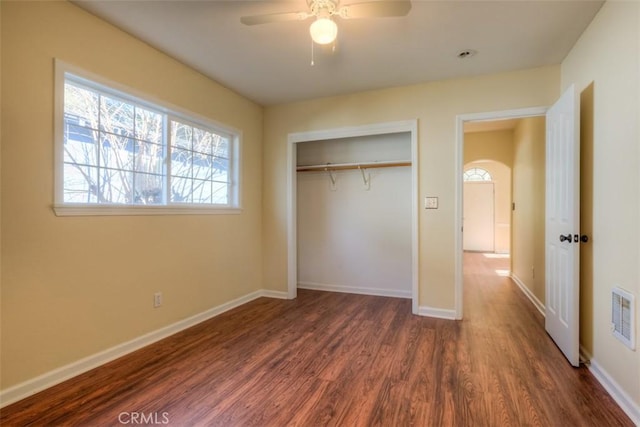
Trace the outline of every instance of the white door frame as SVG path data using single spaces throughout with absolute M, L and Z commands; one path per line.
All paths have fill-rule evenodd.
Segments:
M 516 109 L 500 111 L 478 113 L 464 114 L 456 116 L 455 176 L 456 181 L 455 190 L 455 200 L 454 213 L 455 217 L 454 226 L 455 256 L 454 272 L 455 290 L 455 313 L 456 319 L 463 319 L 463 265 L 462 258 L 463 254 L 462 231 L 463 202 L 464 138 L 464 122 L 469 121 L 488 121 L 517 118 L 544 116 L 549 108 L 545 107 L 532 107 L 530 108 Z
M 297 153 L 297 143 L 333 139 L 410 132 L 411 146 L 412 217 L 411 231 L 412 239 L 412 314 L 418 314 L 418 176 L 418 124 L 417 120 L 402 121 L 372 124 L 368 125 L 294 133 L 288 135 L 287 205 L 288 265 L 288 298 L 292 299 L 297 297 L 297 181 L 296 177 Z

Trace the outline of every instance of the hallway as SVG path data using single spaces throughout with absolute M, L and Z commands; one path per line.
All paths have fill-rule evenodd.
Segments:
M 584 366 L 573 369 L 544 330 L 544 318 L 509 277 L 510 263 L 509 255 L 464 252 L 464 319 L 458 354 L 468 354 L 469 370 L 476 379 L 474 383 L 485 396 L 483 399 L 470 401 L 470 412 L 481 414 L 480 419 L 491 419 L 497 422 L 495 410 L 499 409 L 502 420 L 518 420 L 514 425 L 633 425 Z

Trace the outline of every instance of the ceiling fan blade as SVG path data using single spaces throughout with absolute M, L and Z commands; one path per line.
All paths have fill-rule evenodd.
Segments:
M 255 25 L 278 22 L 282 22 L 299 20 L 303 20 L 311 16 L 305 12 L 289 12 L 287 13 L 280 13 L 268 14 L 249 16 L 244 16 L 240 18 L 241 23 L 248 25 Z
M 383 17 L 398 17 L 407 15 L 411 9 L 411 2 L 408 0 L 382 0 L 380 1 L 372 1 L 360 3 L 356 3 L 343 6 L 338 10 L 338 15 L 346 19 L 368 18 Z

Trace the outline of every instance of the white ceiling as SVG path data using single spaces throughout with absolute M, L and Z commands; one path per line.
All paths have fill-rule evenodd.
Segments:
M 189 1 L 183 0 L 139 1 L 78 0 L 74 3 L 135 36 L 259 104 L 270 105 L 306 99 L 416 83 L 522 69 L 560 63 L 602 5 L 600 0 L 566 0 L 440 1 L 412 0 L 412 9 L 407 17 L 352 20 L 337 19 L 340 29 L 335 53 L 315 47 L 315 65 L 311 66 L 311 42 L 308 31 L 310 20 L 247 26 L 240 23 L 240 16 L 308 10 L 304 0 L 254 1 L 237 0 L 223 1 L 213 0 Z M 457 58 L 457 52 L 465 49 L 477 50 L 477 55 L 464 60 Z M 356 3 L 364 0 L 342 0 L 342 4 Z

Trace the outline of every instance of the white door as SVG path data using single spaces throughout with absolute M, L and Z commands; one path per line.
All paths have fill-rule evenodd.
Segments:
M 479 182 L 470 181 L 464 182 L 463 195 L 463 250 L 468 251 L 472 251 L 493 252 L 495 247 L 495 240 L 494 225 L 495 221 L 494 212 L 494 186 L 493 182 Z
M 579 366 L 579 267 L 580 201 L 579 197 L 580 183 L 579 101 L 579 96 L 573 84 L 548 111 L 546 117 L 546 211 L 545 264 L 546 278 L 545 289 L 546 295 L 545 326 L 546 330 L 573 366 Z

